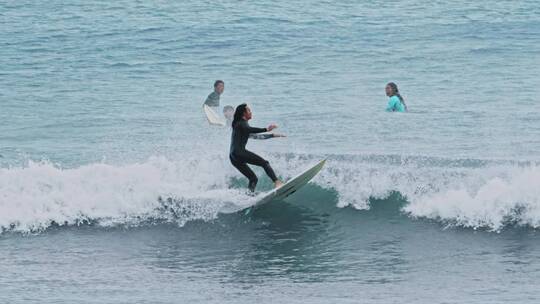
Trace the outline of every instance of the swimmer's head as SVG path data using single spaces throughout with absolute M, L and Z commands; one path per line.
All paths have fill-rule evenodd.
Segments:
M 218 93 L 218 94 L 222 94 L 224 90 L 224 81 L 220 80 L 216 80 L 214 84 L 214 91 Z
M 223 114 L 226 119 L 231 120 L 233 119 L 235 110 L 234 109 L 232 106 L 228 105 L 225 105 L 223 109 Z
M 398 88 L 396 84 L 392 82 L 391 82 L 387 84 L 385 88 L 386 94 L 386 95 L 390 97 L 395 95 L 399 93 L 399 92 Z

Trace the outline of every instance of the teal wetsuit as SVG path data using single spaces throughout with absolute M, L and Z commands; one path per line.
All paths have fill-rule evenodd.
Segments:
M 389 99 L 386 111 L 391 112 L 405 112 L 405 107 L 404 105 L 399 98 L 395 95 Z

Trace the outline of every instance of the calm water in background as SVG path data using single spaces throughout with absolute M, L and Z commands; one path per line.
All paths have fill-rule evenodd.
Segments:
M 540 90 L 540 5 L 535 1 L 491 1 L 465 2 L 416 1 L 268 2 L 112 2 L 0 1 L 0 299 L 14 303 L 96 303 L 259 302 L 474 303 L 538 303 L 540 200 L 540 111 L 537 106 Z M 327 166 L 315 180 L 287 202 L 274 202 L 249 217 L 234 212 L 254 202 L 243 190 L 247 182 L 227 162 L 229 130 L 208 127 L 200 107 L 216 78 L 226 82 L 222 105 L 249 102 L 255 114 L 251 125 L 264 126 L 274 121 L 288 138 L 249 143 L 251 148 L 269 159 L 280 176 L 288 178 L 321 158 L 328 157 Z M 408 114 L 385 113 L 384 85 L 396 81 L 411 110 Z M 262 176 L 259 190 L 270 189 L 270 182 Z

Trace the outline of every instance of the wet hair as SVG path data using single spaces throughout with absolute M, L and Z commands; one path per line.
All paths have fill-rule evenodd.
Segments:
M 231 111 L 234 111 L 235 110 L 234 107 L 230 106 L 231 105 L 226 105 L 225 107 L 224 105 L 223 112 Z
M 243 120 L 243 117 L 246 111 L 247 105 L 248 104 L 245 103 L 238 105 L 235 110 L 233 121 L 231 125 L 234 128 L 236 124 L 237 123 L 242 120 Z
M 216 80 L 214 83 L 214 88 L 215 88 L 220 84 L 224 84 L 224 81 L 220 80 Z

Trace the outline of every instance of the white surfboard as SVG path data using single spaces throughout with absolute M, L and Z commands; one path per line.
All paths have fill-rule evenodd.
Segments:
M 221 117 L 211 108 L 205 104 L 203 105 L 203 109 L 208 120 L 208 122 L 212 125 L 224 126 L 227 124 L 226 123 L 225 119 Z
M 316 176 L 323 167 L 327 159 L 321 161 L 312 167 L 308 169 L 296 176 L 287 181 L 284 185 L 276 189 L 274 189 L 268 192 L 257 201 L 254 205 L 250 206 L 250 210 L 275 200 L 282 200 L 286 198 L 308 183 L 312 178 Z

